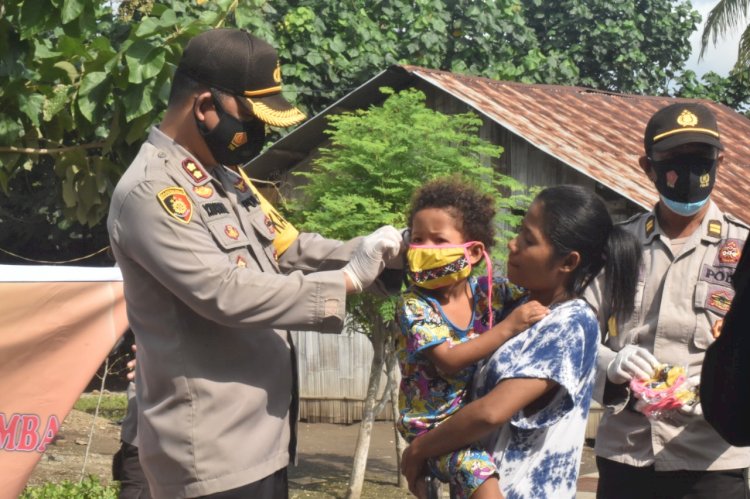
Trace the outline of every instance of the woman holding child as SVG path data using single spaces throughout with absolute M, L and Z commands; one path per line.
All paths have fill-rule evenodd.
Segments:
M 439 425 L 415 438 L 403 455 L 402 468 L 414 493 L 423 494 L 421 484 L 428 460 L 479 444 L 489 452 L 497 472 L 500 490 L 506 498 L 574 498 L 576 484 L 594 377 L 599 329 L 596 314 L 580 297 L 587 284 L 604 269 L 606 296 L 615 314 L 626 315 L 632 310 L 640 253 L 637 241 L 632 236 L 613 224 L 604 204 L 595 194 L 576 186 L 556 186 L 543 190 L 531 204 L 518 234 L 509 244 L 508 280 L 528 290 L 528 300 L 549 308 L 549 313 L 523 332 L 509 338 L 476 370 L 472 387 L 472 401 L 456 411 Z

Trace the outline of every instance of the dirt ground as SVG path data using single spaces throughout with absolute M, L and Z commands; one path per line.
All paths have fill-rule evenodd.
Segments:
M 110 483 L 112 457 L 119 447 L 120 425 L 102 418 L 96 418 L 82 411 L 73 410 L 65 419 L 56 439 L 42 456 L 28 481 L 28 485 L 40 485 L 47 482 L 76 481 L 82 476 L 95 475 L 104 483 Z M 299 465 L 289 469 L 290 495 L 293 499 L 322 499 L 345 497 L 359 425 L 310 424 L 300 422 Z M 394 435 L 391 423 L 377 422 L 374 427 L 363 493 L 363 497 L 373 499 L 377 498 L 390 499 L 409 497 L 408 492 L 397 487 Z M 93 431 L 90 448 L 86 456 L 86 449 L 93 424 Z
M 97 475 L 102 483 L 111 483 L 111 459 L 119 446 L 119 425 L 102 418 L 94 420 L 93 416 L 74 409 L 64 421 L 56 441 L 50 445 L 32 474 L 28 483 L 33 486 L 48 482 L 75 481 L 88 474 Z M 359 425 L 312 424 L 301 422 L 299 426 L 299 465 L 289 469 L 291 499 L 329 499 L 345 497 Z M 364 499 L 393 499 L 410 497 L 408 491 L 398 488 L 397 484 L 395 443 L 392 422 L 376 422 L 373 429 L 363 494 Z M 596 471 L 590 447 L 585 447 L 580 475 Z M 86 450 L 93 424 L 93 431 L 89 451 L 86 457 Z

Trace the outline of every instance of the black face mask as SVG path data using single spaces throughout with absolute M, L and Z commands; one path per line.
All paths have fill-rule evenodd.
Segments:
M 263 147 L 266 139 L 264 123 L 256 118 L 246 121 L 242 121 L 234 117 L 225 111 L 220 102 L 218 95 L 212 90 L 212 99 L 220 120 L 213 130 L 208 130 L 206 124 L 195 117 L 198 128 L 214 158 L 220 163 L 226 166 L 243 165 L 259 154 Z
M 713 188 L 716 176 L 717 159 L 698 157 L 691 154 L 686 154 L 659 161 L 650 160 L 656 174 L 656 188 L 661 195 L 670 200 L 683 203 L 693 203 L 707 199 Z

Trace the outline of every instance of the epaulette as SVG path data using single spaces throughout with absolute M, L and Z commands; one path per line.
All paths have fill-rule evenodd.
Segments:
M 625 226 L 630 224 L 635 223 L 645 214 L 643 213 L 636 213 L 627 219 L 622 221 L 616 222 L 615 225 Z
M 730 223 L 735 224 L 733 225 L 738 225 L 747 229 L 750 230 L 750 225 L 745 222 L 742 220 L 728 213 L 724 213 L 724 218 Z

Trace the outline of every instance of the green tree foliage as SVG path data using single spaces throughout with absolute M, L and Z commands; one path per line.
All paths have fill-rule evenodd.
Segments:
M 388 2 L 309 0 L 125 0 L 116 3 L 91 0 L 21 0 L 0 4 L 0 180 L 4 206 L 12 189 L 30 182 L 14 180 L 44 165 L 57 175 L 48 179 L 59 197 L 44 206 L 23 203 L 6 207 L 13 217 L 0 219 L 0 232 L 11 234 L 4 220 L 32 218 L 78 240 L 100 241 L 101 232 L 93 236 L 86 231 L 102 222 L 113 185 L 134 156 L 149 127 L 158 122 L 165 107 L 171 77 L 186 40 L 209 27 L 243 27 L 272 42 L 280 51 L 286 96 L 313 114 L 395 62 L 518 81 L 583 85 L 614 90 L 654 92 L 688 54 L 687 34 L 695 19 L 683 1 L 651 0 L 524 2 L 517 0 L 393 0 Z M 0 237 L 0 247 L 6 247 L 16 243 Z M 60 213 L 51 220 L 47 213 Z
M 669 1 L 659 0 L 597 0 L 583 2 L 579 0 L 562 0 L 555 2 L 532 0 L 524 3 L 525 17 L 529 26 L 534 30 L 542 52 L 550 55 L 557 54 L 577 68 L 578 77 L 565 81 L 547 79 L 546 83 L 569 84 L 620 92 L 643 94 L 660 94 L 666 92 L 669 81 L 681 70 L 691 51 L 689 36 L 695 30 L 700 17 L 688 0 Z
M 748 78 L 748 72 L 747 68 L 744 72 L 732 71 L 726 78 L 714 72 L 705 73 L 700 79 L 692 70 L 687 70 L 676 79 L 674 95 L 680 97 L 709 99 L 726 105 L 743 113 L 750 118 L 750 78 Z
M 729 31 L 741 28 L 744 22 L 748 20 L 748 12 L 750 8 L 750 0 L 720 0 L 708 14 L 702 35 L 700 58 L 704 55 L 705 51 L 710 43 L 716 44 L 719 38 L 724 38 Z M 748 78 L 747 71 L 750 66 L 750 25 L 746 25 L 739 42 L 738 51 L 738 57 L 734 68 L 741 78 Z

